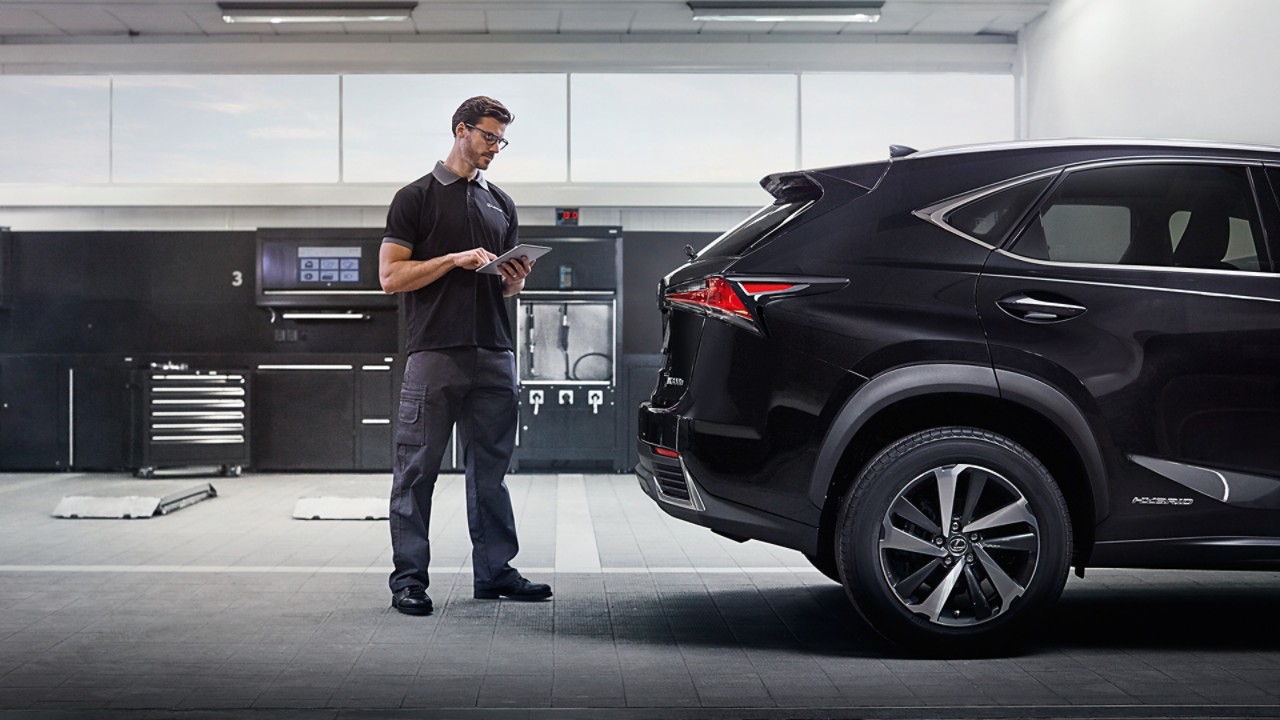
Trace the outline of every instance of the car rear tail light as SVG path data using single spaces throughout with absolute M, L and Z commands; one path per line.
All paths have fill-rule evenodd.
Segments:
M 714 314 L 721 314 L 751 320 L 752 316 L 730 283 L 721 277 L 712 277 L 705 280 L 700 287 L 682 289 L 667 293 L 666 298 L 669 303 L 687 305 Z
M 787 291 L 797 286 L 796 283 L 764 282 L 749 282 L 745 281 L 740 283 L 741 286 L 746 293 L 753 296 L 757 296 Z
M 679 458 L 679 455 L 677 451 L 662 447 L 657 446 L 653 446 L 654 453 L 660 456 L 671 458 Z
M 683 307 L 748 329 L 758 333 L 762 332 L 757 315 L 759 305 L 769 299 L 809 287 L 807 283 L 787 282 L 774 279 L 750 280 L 743 278 L 730 279 L 718 276 L 713 276 L 694 283 L 677 286 L 666 293 L 665 300 L 670 305 Z

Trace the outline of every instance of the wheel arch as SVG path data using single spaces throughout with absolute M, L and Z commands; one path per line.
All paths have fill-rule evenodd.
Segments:
M 1081 411 L 1062 393 L 1042 381 L 1021 374 L 974 365 L 934 364 L 897 368 L 871 378 L 844 402 L 823 441 L 810 487 L 810 500 L 821 510 L 818 553 L 832 548 L 839 502 L 865 464 L 890 443 L 918 430 L 947 425 L 976 426 L 1006 435 L 1028 449 L 1047 466 L 1065 496 L 1072 518 L 1072 529 L 1076 542 L 1074 564 L 1085 565 L 1092 548 L 1095 525 L 1108 511 L 1105 465 L 1095 436 Z

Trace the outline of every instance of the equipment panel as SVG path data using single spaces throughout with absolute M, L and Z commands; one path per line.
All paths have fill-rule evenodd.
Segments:
M 378 257 L 381 241 L 381 232 L 360 228 L 346 229 L 260 229 L 257 234 L 257 269 L 256 302 L 261 307 L 351 307 L 392 306 L 396 304 L 395 296 L 382 291 L 378 271 Z

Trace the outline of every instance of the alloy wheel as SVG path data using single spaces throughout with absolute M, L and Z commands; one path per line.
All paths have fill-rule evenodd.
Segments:
M 1007 479 L 991 469 L 971 464 L 954 464 L 927 470 L 905 486 L 889 505 L 881 523 L 878 555 L 882 572 L 894 595 L 908 610 L 940 625 L 962 627 L 986 623 L 1006 612 L 1026 591 L 1035 573 L 1040 555 L 1041 530 L 1025 496 Z

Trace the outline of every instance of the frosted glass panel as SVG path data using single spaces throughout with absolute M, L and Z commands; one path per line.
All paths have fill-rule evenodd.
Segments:
M 874 73 L 852 74 L 806 74 L 802 76 L 802 158 L 805 168 L 887 159 L 889 144 L 907 145 L 922 150 L 958 144 L 1011 140 L 1015 138 L 1014 82 L 1011 75 Z
M 472 75 L 350 75 L 343 78 L 343 112 L 344 181 L 351 182 L 387 182 L 408 183 L 430 171 L 437 160 L 443 160 L 452 146 L 451 119 L 458 106 L 470 96 L 485 95 L 499 100 L 516 116 L 504 134 L 511 144 L 496 157 L 486 174 L 496 182 L 564 182 L 567 170 L 566 107 L 566 77 L 562 74 Z
M 115 79 L 114 102 L 114 180 L 118 182 L 178 183 L 325 183 L 338 182 L 338 78 L 332 75 L 254 76 L 128 76 Z
M 110 79 L 105 77 L 32 77 L 0 76 L 0 182 L 102 183 L 109 181 Z
M 796 75 L 685 74 L 587 75 L 575 74 L 571 76 L 572 158 L 572 181 L 581 182 L 756 182 L 766 174 L 794 169 L 796 163 L 797 83 Z

